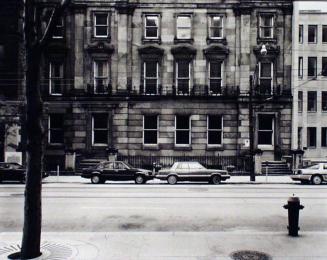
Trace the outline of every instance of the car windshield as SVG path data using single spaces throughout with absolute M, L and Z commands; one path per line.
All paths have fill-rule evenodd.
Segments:
M 316 165 L 313 165 L 307 168 L 308 169 L 319 169 L 319 164 L 314 164 Z
M 135 168 L 133 166 L 126 162 L 122 162 L 123 164 L 127 166 L 127 168 Z

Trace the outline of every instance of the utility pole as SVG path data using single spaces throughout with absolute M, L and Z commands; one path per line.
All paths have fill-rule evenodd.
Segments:
M 249 124 L 249 140 L 250 160 L 250 181 L 251 181 L 255 182 L 254 159 L 254 131 L 253 112 L 253 75 L 250 75 L 249 80 Z

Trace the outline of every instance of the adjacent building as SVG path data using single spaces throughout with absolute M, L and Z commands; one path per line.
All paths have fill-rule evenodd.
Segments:
M 293 22 L 294 26 L 293 37 L 293 71 L 292 75 L 293 101 L 293 122 L 292 149 L 299 149 L 304 151 L 303 159 L 306 161 L 317 161 L 326 160 L 327 153 L 327 90 L 326 86 L 327 74 L 327 12 L 319 10 L 299 10 L 299 3 L 294 3 L 294 13 Z

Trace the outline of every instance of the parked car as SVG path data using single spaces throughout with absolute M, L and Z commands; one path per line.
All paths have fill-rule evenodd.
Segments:
M 224 181 L 230 178 L 226 170 L 208 169 L 206 168 L 198 162 L 193 161 L 191 162 L 175 162 L 171 168 L 167 169 L 160 170 L 156 176 L 156 178 L 163 180 L 167 180 L 168 184 L 175 184 L 179 181 L 206 181 L 213 184 L 218 184 L 222 181 Z
M 302 169 L 297 170 L 296 174 L 291 176 L 291 179 L 295 181 L 301 181 L 302 184 L 310 183 L 316 185 L 318 185 L 325 181 L 327 181 L 327 163 L 318 163 L 309 167 Z
M 145 182 L 154 178 L 154 176 L 151 171 L 143 169 L 135 168 L 127 163 L 120 161 L 111 162 L 107 161 L 103 161 L 98 164 L 92 167 L 87 168 L 82 170 L 81 177 L 85 178 L 89 178 L 93 184 L 105 183 L 106 180 L 121 181 L 134 180 L 136 184 L 142 184 L 147 183 Z
M 21 165 L 17 163 L 5 162 L 0 162 L 0 182 L 5 181 L 18 181 L 22 183 L 25 183 L 26 177 L 26 169 Z M 48 177 L 47 176 L 49 175 L 44 172 L 43 171 L 42 178 Z

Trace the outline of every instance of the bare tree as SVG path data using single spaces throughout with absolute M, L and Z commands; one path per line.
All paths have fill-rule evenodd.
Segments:
M 71 1 L 69 0 L 63 0 L 54 6 L 51 12 L 50 18 L 44 31 L 40 30 L 40 26 L 41 22 L 38 14 L 39 4 L 37 0 L 24 0 L 23 20 L 25 49 L 26 107 L 27 150 L 27 176 L 25 190 L 24 219 L 23 233 L 21 251 L 15 255 L 12 259 L 30 259 L 40 256 L 42 210 L 41 199 L 43 160 L 43 137 L 44 133 L 42 125 L 43 105 L 40 87 L 40 64 L 43 50 L 47 45 L 52 36 L 59 19 Z

